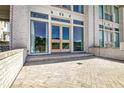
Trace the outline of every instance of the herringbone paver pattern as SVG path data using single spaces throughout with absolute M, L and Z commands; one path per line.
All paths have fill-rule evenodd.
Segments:
M 74 61 L 60 62 L 58 63 L 40 64 L 43 62 L 38 62 L 35 64 L 31 62 L 26 63 L 21 72 L 20 73 L 12 86 L 13 87 L 44 87 L 49 88 L 53 87 L 62 88 L 60 87 L 67 88 L 75 88 L 79 87 L 90 88 L 94 87 L 101 88 L 119 88 L 124 87 L 124 63 L 120 63 L 119 61 L 115 60 L 111 60 L 94 57 L 92 58 L 82 59 Z

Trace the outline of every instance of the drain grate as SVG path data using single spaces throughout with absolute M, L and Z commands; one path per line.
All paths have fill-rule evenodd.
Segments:
M 84 63 L 79 63 L 81 62 L 77 63 L 78 65 L 82 65 Z

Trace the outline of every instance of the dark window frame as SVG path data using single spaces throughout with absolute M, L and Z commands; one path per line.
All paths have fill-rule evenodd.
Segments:
M 48 14 L 40 13 L 36 12 L 32 12 L 31 10 L 30 16 L 36 18 L 48 19 Z
M 66 19 L 59 18 L 53 17 L 51 17 L 51 20 L 54 21 L 62 22 L 66 23 L 70 23 L 70 20 Z
M 84 25 L 84 22 L 79 20 L 73 20 L 73 24 L 82 25 Z

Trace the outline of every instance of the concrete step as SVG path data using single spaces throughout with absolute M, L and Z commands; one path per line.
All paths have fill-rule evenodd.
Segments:
M 79 58 L 77 59 L 84 57 L 93 56 L 93 54 L 87 53 L 52 53 L 54 54 L 40 55 L 29 55 L 26 60 L 26 62 L 36 62 L 45 61 L 49 61 L 53 60 L 51 61 L 56 60 L 61 60 L 65 59 L 63 60 L 68 59 L 74 59 Z

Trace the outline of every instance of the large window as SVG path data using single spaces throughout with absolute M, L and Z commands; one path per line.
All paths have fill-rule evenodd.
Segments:
M 119 46 L 120 42 L 119 37 L 119 33 L 115 33 L 114 40 L 114 47 L 119 47 L 120 45 Z
M 59 40 L 60 38 L 60 26 L 58 26 L 52 25 L 52 39 L 54 39 Z
M 105 13 L 110 14 L 112 14 L 112 6 L 110 5 L 105 5 Z
M 70 30 L 69 26 L 65 26 L 52 24 L 52 52 L 69 52 L 70 50 L 70 34 L 69 36 L 70 31 L 68 30 Z
M 99 41 L 100 47 L 104 47 L 104 31 L 99 31 Z
M 31 53 L 43 53 L 47 52 L 47 35 L 48 27 L 48 23 L 39 21 L 31 21 Z
M 103 5 L 99 5 L 99 18 L 102 19 L 103 19 Z
M 99 32 L 99 45 L 101 48 L 104 47 L 116 47 L 114 48 L 120 47 L 119 43 L 120 45 L 119 36 L 119 32 L 114 32 L 101 30 Z
M 99 5 L 99 18 L 101 19 L 105 19 L 109 21 L 113 21 L 112 8 L 112 6 L 111 5 L 107 5 L 103 6 L 104 5 Z
M 114 21 L 117 23 L 119 23 L 119 8 L 115 6 L 114 7 L 114 13 L 115 17 Z
M 112 32 L 106 31 L 104 31 L 104 47 L 112 47 Z
M 111 21 L 113 21 L 112 10 L 112 6 L 110 5 L 105 5 L 105 12 L 104 10 L 105 14 L 105 19 Z
M 101 30 L 99 32 L 99 45 L 101 48 L 104 47 L 113 47 L 113 32 Z
M 82 13 L 83 15 L 84 11 L 84 6 L 82 5 L 73 5 L 73 11 L 75 12 Z
M 74 43 L 73 41 L 74 47 L 74 51 L 83 51 L 83 47 L 84 49 L 83 45 L 84 47 L 83 42 L 83 35 L 84 37 L 83 32 L 83 28 L 81 27 L 74 26 L 73 31 L 74 31 L 73 34 Z

